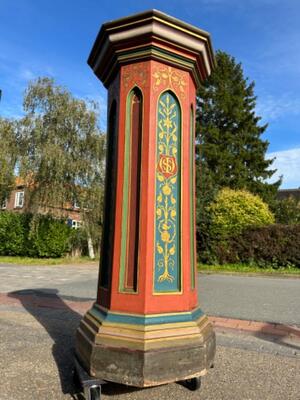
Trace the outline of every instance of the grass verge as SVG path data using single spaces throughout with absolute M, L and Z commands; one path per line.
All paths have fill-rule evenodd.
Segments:
M 239 263 L 235 264 L 213 265 L 198 264 L 198 272 L 212 273 L 245 274 L 271 275 L 298 275 L 300 278 L 300 268 L 290 267 L 274 268 L 270 267 L 262 268 L 254 265 L 254 266 L 246 264 Z
M 87 257 L 74 257 L 52 258 L 32 258 L 28 257 L 10 256 L 0 256 L 0 263 L 16 264 L 25 265 L 56 265 L 77 264 L 81 264 L 94 262 L 98 264 L 98 260 L 93 261 Z

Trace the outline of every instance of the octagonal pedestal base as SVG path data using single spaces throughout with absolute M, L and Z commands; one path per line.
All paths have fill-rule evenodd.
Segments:
M 118 383 L 139 387 L 145 387 L 159 385 L 205 375 L 208 369 L 213 363 L 215 352 L 215 335 L 211 325 L 206 316 L 202 314 L 201 310 L 197 309 L 192 312 L 170 315 L 151 316 L 147 317 L 108 313 L 95 305 L 84 317 L 77 332 L 76 347 L 76 355 L 91 376 Z M 126 319 L 131 322 L 140 322 L 139 318 L 144 319 L 145 324 L 125 323 Z M 163 320 L 167 322 L 154 323 Z M 177 322 L 170 322 L 177 319 Z

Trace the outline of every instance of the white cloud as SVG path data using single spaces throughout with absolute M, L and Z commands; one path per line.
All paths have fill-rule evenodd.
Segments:
M 26 81 L 34 79 L 36 76 L 30 69 L 26 68 L 21 68 L 19 76 L 21 77 L 19 78 L 26 80 Z
M 263 97 L 258 98 L 257 102 L 256 111 L 257 115 L 262 117 L 264 121 L 268 121 L 267 122 L 276 120 L 289 114 L 292 115 L 300 115 L 300 98 L 293 97 L 289 94 L 284 94 L 283 96 L 277 97 L 270 95 Z
M 287 150 L 274 152 L 267 154 L 267 158 L 275 158 L 271 168 L 277 169 L 277 172 L 273 176 L 271 180 L 272 182 L 278 179 L 283 174 L 283 179 L 282 188 L 296 188 L 300 187 L 300 148 L 295 148 Z

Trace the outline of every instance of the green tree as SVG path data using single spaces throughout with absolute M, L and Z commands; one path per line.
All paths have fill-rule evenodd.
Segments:
M 200 167 L 199 159 L 200 161 L 200 157 L 198 155 L 197 160 L 196 187 L 197 191 L 196 202 L 196 234 L 197 252 L 202 262 L 206 258 L 206 254 L 209 250 L 211 246 L 212 239 L 210 229 L 212 222 L 212 214 L 210 210 L 209 206 L 215 198 L 217 194 L 218 190 L 214 184 L 212 175 L 203 162 Z
M 254 82 L 249 83 L 247 78 L 244 78 L 241 64 L 237 64 L 234 58 L 224 52 L 218 51 L 216 55 L 216 66 L 211 75 L 204 83 L 198 93 L 197 102 L 197 116 L 198 120 L 197 139 L 200 157 L 198 163 L 208 170 L 213 180 L 215 187 L 229 187 L 233 189 L 246 189 L 261 196 L 267 203 L 273 201 L 281 181 L 271 184 L 265 181 L 274 174 L 275 170 L 270 169 L 273 161 L 265 158 L 269 143 L 261 138 L 268 125 L 259 125 L 260 118 L 255 113 L 256 98 L 254 94 Z
M 14 187 L 15 183 L 15 179 L 14 172 L 16 165 L 18 156 L 17 137 L 16 123 L 7 119 L 0 118 L 0 206 L 8 198 L 11 191 Z
M 71 206 L 75 202 L 79 205 L 89 240 L 93 239 L 94 244 L 99 242 L 104 178 L 104 154 L 105 140 L 97 125 L 97 104 L 74 98 L 67 89 L 56 84 L 53 79 L 42 77 L 30 83 L 25 93 L 24 104 L 25 117 L 20 121 L 19 138 L 21 152 L 20 173 L 30 189 L 29 193 L 28 210 L 34 214 L 46 212 L 55 216 L 62 217 L 67 215 L 66 207 Z M 89 245 L 90 256 L 94 257 L 93 246 Z

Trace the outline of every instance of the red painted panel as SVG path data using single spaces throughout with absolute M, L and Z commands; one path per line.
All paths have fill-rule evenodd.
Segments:
M 116 311 L 135 313 L 160 313 L 186 311 L 193 309 L 197 304 L 197 290 L 191 290 L 190 223 L 190 161 L 190 105 L 195 103 L 195 88 L 193 79 L 188 72 L 164 64 L 156 61 L 151 60 L 133 64 L 120 66 L 120 99 L 118 145 L 116 204 L 115 235 L 113 261 L 112 287 L 110 309 Z M 155 199 L 156 149 L 156 126 L 157 104 L 158 98 L 163 90 L 172 90 L 177 97 L 182 109 L 182 205 L 181 232 L 182 242 L 181 246 L 182 258 L 182 293 L 176 294 L 153 294 L 154 245 Z M 143 96 L 143 132 L 141 150 L 140 222 L 140 239 L 138 243 L 139 261 L 137 293 L 120 293 L 119 286 L 121 243 L 122 210 L 125 133 L 126 101 L 129 92 L 136 85 L 141 89 Z M 136 210 L 130 210 L 130 220 L 137 220 Z M 127 254 L 132 258 L 134 253 L 134 244 Z M 133 190 L 136 199 L 138 190 L 136 186 Z M 137 234 L 134 229 L 130 231 L 133 237 Z M 132 179 L 136 179 L 137 174 L 133 171 Z M 137 155 L 133 155 L 133 163 L 136 161 Z M 126 282 L 132 284 L 132 280 Z

